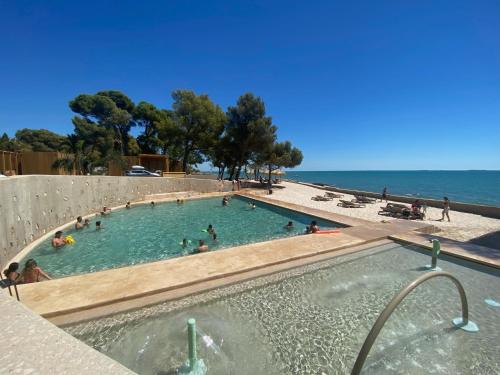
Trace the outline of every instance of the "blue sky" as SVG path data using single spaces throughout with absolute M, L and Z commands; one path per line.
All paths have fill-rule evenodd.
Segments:
M 500 2 L 496 0 L 470 1 L 459 0 L 439 1 L 199 1 L 0 1 L 0 131 L 13 135 L 20 127 L 43 128 L 65 134 L 73 131 L 68 101 L 77 95 L 107 89 L 122 90 L 135 101 L 145 100 L 163 108 L 171 107 L 171 90 L 181 88 L 207 94 L 225 109 L 243 93 L 250 91 L 262 97 L 269 113 L 279 127 L 279 140 L 289 140 L 303 150 L 305 158 L 300 170 L 439 169 L 500 169 Z

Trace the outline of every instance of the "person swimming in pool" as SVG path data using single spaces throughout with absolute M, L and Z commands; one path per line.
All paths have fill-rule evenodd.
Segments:
M 155 202 L 153 201 L 152 200 L 150 204 L 151 208 L 154 208 L 155 206 Z
M 206 231 L 208 231 L 206 232 L 212 235 L 215 234 L 215 230 L 212 225 L 213 224 L 209 224 Z
M 225 196 L 224 196 L 222 200 L 222 204 L 223 206 L 227 206 L 229 202 L 228 198 Z
M 55 234 L 53 239 L 52 240 L 52 246 L 57 249 L 66 245 L 66 242 L 65 237 L 62 236 L 63 232 L 61 231 L 57 231 Z
M 292 221 L 289 221 L 287 225 L 284 226 L 284 229 L 288 230 L 292 230 L 294 228 L 293 223 Z
M 101 221 L 96 221 L 96 230 L 100 230 L 104 227 L 101 225 Z
M 83 228 L 84 226 L 82 216 L 79 216 L 78 215 L 77 220 L 75 224 L 75 229 L 78 230 Z
M 182 241 L 181 247 L 182 246 L 184 248 L 186 248 L 188 245 L 188 241 L 185 237 Z
M 199 252 L 205 252 L 209 251 L 209 249 L 207 245 L 206 245 L 204 240 L 199 240 L 199 245 L 195 250 L 195 252 L 201 253 Z
M 316 221 L 314 220 L 313 220 L 310 225 L 310 229 L 311 233 L 315 233 L 321 229 L 318 226 Z
M 90 226 L 90 222 L 89 219 L 85 219 L 84 222 L 84 227 L 88 227 Z
M 130 209 L 131 207 L 130 201 L 128 201 L 125 206 L 126 209 Z

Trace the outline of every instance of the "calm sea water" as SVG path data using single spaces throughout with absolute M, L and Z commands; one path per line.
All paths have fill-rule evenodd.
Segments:
M 286 178 L 305 182 L 330 184 L 340 188 L 345 188 L 376 192 L 381 192 L 386 185 L 390 194 L 405 195 L 441 199 L 446 196 L 453 201 L 500 206 L 500 171 L 326 171 L 308 172 L 288 171 Z

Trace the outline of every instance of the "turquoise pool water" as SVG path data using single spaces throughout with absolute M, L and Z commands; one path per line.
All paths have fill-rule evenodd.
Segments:
M 339 227 L 335 223 L 322 220 L 288 210 L 257 202 L 255 210 L 249 207 L 249 200 L 235 196 L 227 207 L 222 207 L 221 198 L 216 198 L 187 201 L 179 206 L 176 202 L 156 204 L 154 208 L 149 205 L 133 206 L 130 210 L 122 209 L 114 211 L 108 216 L 95 218 L 88 229 L 64 231 L 64 235 L 72 235 L 77 243 L 55 250 L 51 245 L 51 238 L 45 241 L 28 254 L 22 262 L 29 258 L 34 258 L 44 271 L 55 277 L 59 277 L 96 271 L 165 259 L 189 254 L 196 245 L 199 239 L 204 239 L 211 250 L 219 249 L 280 238 L 299 235 L 312 220 L 316 220 L 321 228 L 328 229 Z M 210 224 L 214 225 L 217 235 L 217 241 L 213 241 L 207 233 L 202 231 Z M 179 245 L 183 238 L 190 240 L 192 244 L 185 249 Z M 296 228 L 290 231 L 282 227 L 292 220 Z M 95 220 L 101 220 L 103 229 L 95 231 Z

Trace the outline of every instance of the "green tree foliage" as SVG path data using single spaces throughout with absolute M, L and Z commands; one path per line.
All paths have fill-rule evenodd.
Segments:
M 75 172 L 76 174 L 83 175 L 92 171 L 92 164 L 93 160 L 91 147 L 85 145 L 85 141 L 74 134 L 68 135 L 63 147 L 63 151 L 65 152 L 65 156 L 57 160 L 52 164 L 53 168 L 62 168 L 70 173 Z
M 133 112 L 133 118 L 137 126 L 142 127 L 143 129 L 143 133 L 137 137 L 137 143 L 143 153 L 149 153 L 153 154 L 158 152 L 162 146 L 162 142 L 159 138 L 159 128 L 163 129 L 164 123 L 168 121 L 167 115 L 162 111 L 158 109 L 153 105 L 142 100 L 135 108 Z
M 285 142 L 275 143 L 268 154 L 266 155 L 265 162 L 268 168 L 269 180 L 271 180 L 271 176 L 273 171 L 278 169 L 282 167 L 288 168 L 292 168 L 297 166 L 301 164 L 303 157 L 302 152 L 298 148 L 292 147 L 291 142 L 287 141 Z
M 208 96 L 203 94 L 198 96 L 192 91 L 188 90 L 176 90 L 171 94 L 174 100 L 173 107 L 173 118 L 179 132 L 178 139 L 179 145 L 182 149 L 182 154 L 183 170 L 187 172 L 189 163 L 196 162 L 200 162 L 204 160 L 203 155 L 207 155 L 217 144 L 219 138 L 224 128 L 226 117 L 221 108 L 210 100 Z
M 161 154 L 166 155 L 175 160 L 181 160 L 183 155 L 182 145 L 180 141 L 182 134 L 181 129 L 177 125 L 175 121 L 175 115 L 174 111 L 170 110 L 161 110 L 164 117 L 164 121 L 161 121 L 158 125 L 158 138 L 160 142 L 161 146 Z
M 276 139 L 276 133 L 277 127 L 272 124 L 272 118 L 266 115 L 264 102 L 261 98 L 257 97 L 251 93 L 247 93 L 239 97 L 236 106 L 228 108 L 227 115 L 228 120 L 225 131 L 224 137 L 227 138 L 225 147 L 227 147 L 230 154 L 231 164 L 230 178 L 239 178 L 241 168 L 250 161 L 258 161 L 263 159 L 263 156 L 269 153 Z M 230 157 L 226 157 L 226 161 Z
M 45 129 L 41 129 L 37 130 L 24 128 L 16 132 L 15 137 L 21 151 L 34 151 L 39 152 L 60 151 L 62 146 L 66 142 L 66 137 L 60 135 Z
M 119 151 L 121 155 L 127 155 L 129 152 L 129 132 L 134 123 L 132 119 L 132 113 L 134 109 L 134 104 L 126 95 L 118 91 L 101 91 L 94 95 L 83 94 L 78 96 L 69 103 L 70 108 L 81 116 L 90 123 L 94 123 L 105 128 L 113 131 L 114 137 L 114 150 Z
M 0 150 L 3 151 L 18 151 L 20 147 L 19 146 L 14 138 L 10 139 L 6 133 L 3 133 L 2 137 L 0 137 Z

